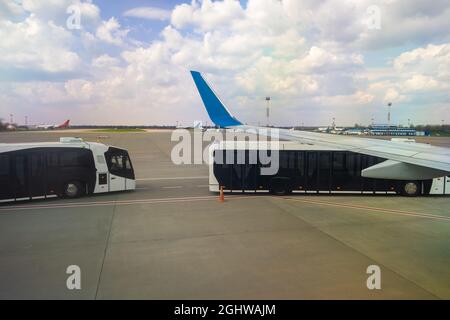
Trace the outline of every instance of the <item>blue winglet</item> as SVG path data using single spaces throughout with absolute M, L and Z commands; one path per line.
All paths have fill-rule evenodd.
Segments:
M 217 126 L 222 127 L 226 127 L 242 125 L 242 123 L 232 116 L 213 91 L 199 72 L 195 71 L 191 71 L 191 74 L 195 83 L 202 100 L 210 118 Z

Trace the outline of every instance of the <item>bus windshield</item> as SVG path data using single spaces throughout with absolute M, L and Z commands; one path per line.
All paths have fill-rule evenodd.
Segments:
M 108 166 L 108 170 L 109 170 L 111 174 L 130 179 L 135 179 L 134 171 L 131 162 L 130 158 L 127 151 L 119 148 L 110 147 L 106 153 L 105 151 L 105 158 Z

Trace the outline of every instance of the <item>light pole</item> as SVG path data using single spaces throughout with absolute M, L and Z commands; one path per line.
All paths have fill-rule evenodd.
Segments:
M 391 115 L 391 108 L 392 104 L 390 101 L 388 104 L 388 133 L 387 131 L 388 135 L 389 137 L 390 135 L 390 131 Z
M 10 114 L 10 124 L 14 123 L 13 122 L 13 114 Z
M 265 99 L 267 104 L 266 110 L 267 126 L 268 128 L 270 124 L 269 120 L 270 112 L 269 114 L 270 102 L 271 99 L 268 95 Z

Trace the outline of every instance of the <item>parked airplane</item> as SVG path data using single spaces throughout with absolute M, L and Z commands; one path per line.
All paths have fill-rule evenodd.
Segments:
M 48 130 L 57 129 L 61 129 L 68 128 L 70 120 L 66 120 L 61 124 L 47 124 L 37 125 L 36 128 L 39 129 Z
M 360 169 L 356 174 L 360 177 L 378 179 L 386 179 L 399 181 L 396 187 L 402 189 L 395 191 L 408 195 L 424 194 L 424 184 L 436 178 L 450 175 L 450 149 L 423 144 L 418 144 L 366 138 L 301 131 L 295 131 L 283 129 L 279 129 L 279 139 L 297 142 L 313 146 L 315 150 L 328 150 L 339 151 L 364 158 L 372 159 L 366 165 L 360 164 Z M 218 126 L 222 128 L 230 128 L 253 132 L 261 127 L 245 125 L 233 116 L 217 96 L 199 72 L 190 71 L 205 107 L 211 120 Z M 265 130 L 266 135 L 271 135 L 271 130 Z
M 7 124 L 6 127 L 7 130 L 12 131 L 16 130 L 18 128 L 13 124 Z
M 203 126 L 201 121 L 194 121 L 193 126 L 187 126 L 179 125 L 175 128 L 180 129 L 188 129 L 201 130 L 203 132 L 207 130 L 203 127 Z

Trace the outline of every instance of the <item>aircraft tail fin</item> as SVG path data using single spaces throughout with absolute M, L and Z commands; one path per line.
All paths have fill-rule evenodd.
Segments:
M 212 89 L 200 73 L 196 71 L 191 71 L 191 74 L 195 83 L 202 100 L 210 118 L 217 126 L 222 127 L 228 127 L 241 125 L 243 124 L 233 116 L 231 114 L 225 106 L 220 100 Z
M 61 128 L 67 128 L 69 125 L 70 120 L 66 120 L 66 121 L 58 126 L 56 127 Z

